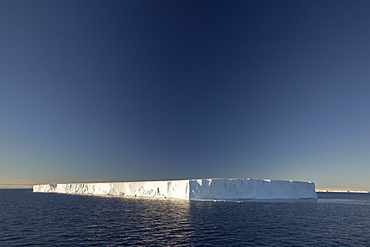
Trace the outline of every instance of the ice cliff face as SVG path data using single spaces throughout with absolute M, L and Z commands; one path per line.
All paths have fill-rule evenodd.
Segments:
M 189 180 L 190 188 L 190 199 L 288 199 L 311 198 L 317 198 L 315 191 L 315 187 L 314 183 L 310 182 L 287 181 L 279 180 L 246 179 L 245 179 L 196 179 L 192 180 Z
M 127 182 L 107 183 L 87 183 L 63 184 L 33 185 L 33 192 L 47 192 L 77 194 L 107 195 L 120 196 L 145 197 L 171 198 L 197 200 L 208 199 L 288 199 L 311 198 L 317 198 L 314 183 L 310 182 L 287 181 L 277 180 L 245 179 L 196 179 L 184 180 L 162 181 Z
M 107 195 L 121 196 L 144 197 L 174 198 L 181 199 L 189 199 L 189 184 L 188 180 L 176 180 L 172 181 L 156 181 L 134 182 L 99 183 L 87 183 L 65 184 L 36 185 L 33 186 L 33 192 L 53 192 L 57 193 L 80 194 Z

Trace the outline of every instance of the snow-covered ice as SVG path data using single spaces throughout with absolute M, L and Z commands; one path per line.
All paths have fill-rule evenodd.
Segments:
M 161 181 L 126 182 L 104 183 L 89 183 L 57 184 L 33 185 L 33 192 L 46 192 L 76 194 L 107 195 L 119 196 L 142 197 L 172 198 L 192 200 L 239 199 L 286 199 L 317 198 L 314 182 L 308 182 L 277 180 L 234 178 L 231 179 L 219 178 L 213 179 L 195 179 L 183 180 Z
M 173 198 L 184 199 L 189 199 L 189 180 L 176 180 L 172 181 L 154 181 L 132 182 L 97 183 L 86 183 L 64 184 L 33 185 L 33 192 L 53 192 L 57 193 L 80 194 L 107 195 L 122 196 L 145 197 Z

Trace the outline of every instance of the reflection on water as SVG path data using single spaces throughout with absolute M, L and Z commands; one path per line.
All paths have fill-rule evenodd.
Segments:
M 94 207 L 88 206 L 91 211 L 89 215 L 93 216 L 89 223 L 79 227 L 86 230 L 85 235 L 90 236 L 89 241 L 98 242 L 102 239 L 115 239 L 114 243 L 118 245 L 128 243 L 135 245 L 140 244 L 149 245 L 153 244 L 158 245 L 165 245 L 169 243 L 184 244 L 189 243 L 189 238 L 192 233 L 190 227 L 189 206 L 190 202 L 183 200 L 149 199 L 123 198 L 111 197 L 97 197 L 100 199 L 91 199 L 95 202 Z
M 370 195 L 343 195 L 319 194 L 318 200 L 279 200 L 213 201 L 192 201 L 165 199 L 146 199 L 55 194 L 33 193 L 28 190 L 0 190 L 0 239 L 2 246 L 13 246 L 31 244 L 38 246 L 91 246 L 95 245 L 110 246 L 133 245 L 160 246 L 234 246 L 247 245 L 285 246 L 308 245 L 363 245 L 370 245 L 370 234 L 368 230 L 370 226 Z

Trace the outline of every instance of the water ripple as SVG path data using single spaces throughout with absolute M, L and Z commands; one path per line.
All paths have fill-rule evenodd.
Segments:
M 28 190 L 0 190 L 0 246 L 163 246 L 318 246 L 370 246 L 370 200 L 369 196 L 334 195 L 326 194 L 317 200 L 275 201 L 240 201 L 236 202 L 222 201 L 194 201 L 126 198 L 34 193 Z

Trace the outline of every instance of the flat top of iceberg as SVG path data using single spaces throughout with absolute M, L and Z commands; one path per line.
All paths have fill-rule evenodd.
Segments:
M 92 183 L 95 184 L 118 183 L 126 183 L 147 182 L 161 182 L 180 181 L 188 181 L 203 180 L 207 180 L 211 181 L 216 180 L 253 180 L 264 181 L 268 182 L 275 181 L 296 182 L 313 183 L 312 181 L 303 181 L 295 180 L 281 179 L 277 179 L 255 178 L 190 178 L 186 179 L 174 179 L 154 180 L 141 180 L 125 181 L 121 181 L 93 182 L 77 182 L 59 183 L 56 184 L 90 184 Z M 52 185 L 56 185 L 55 183 Z

